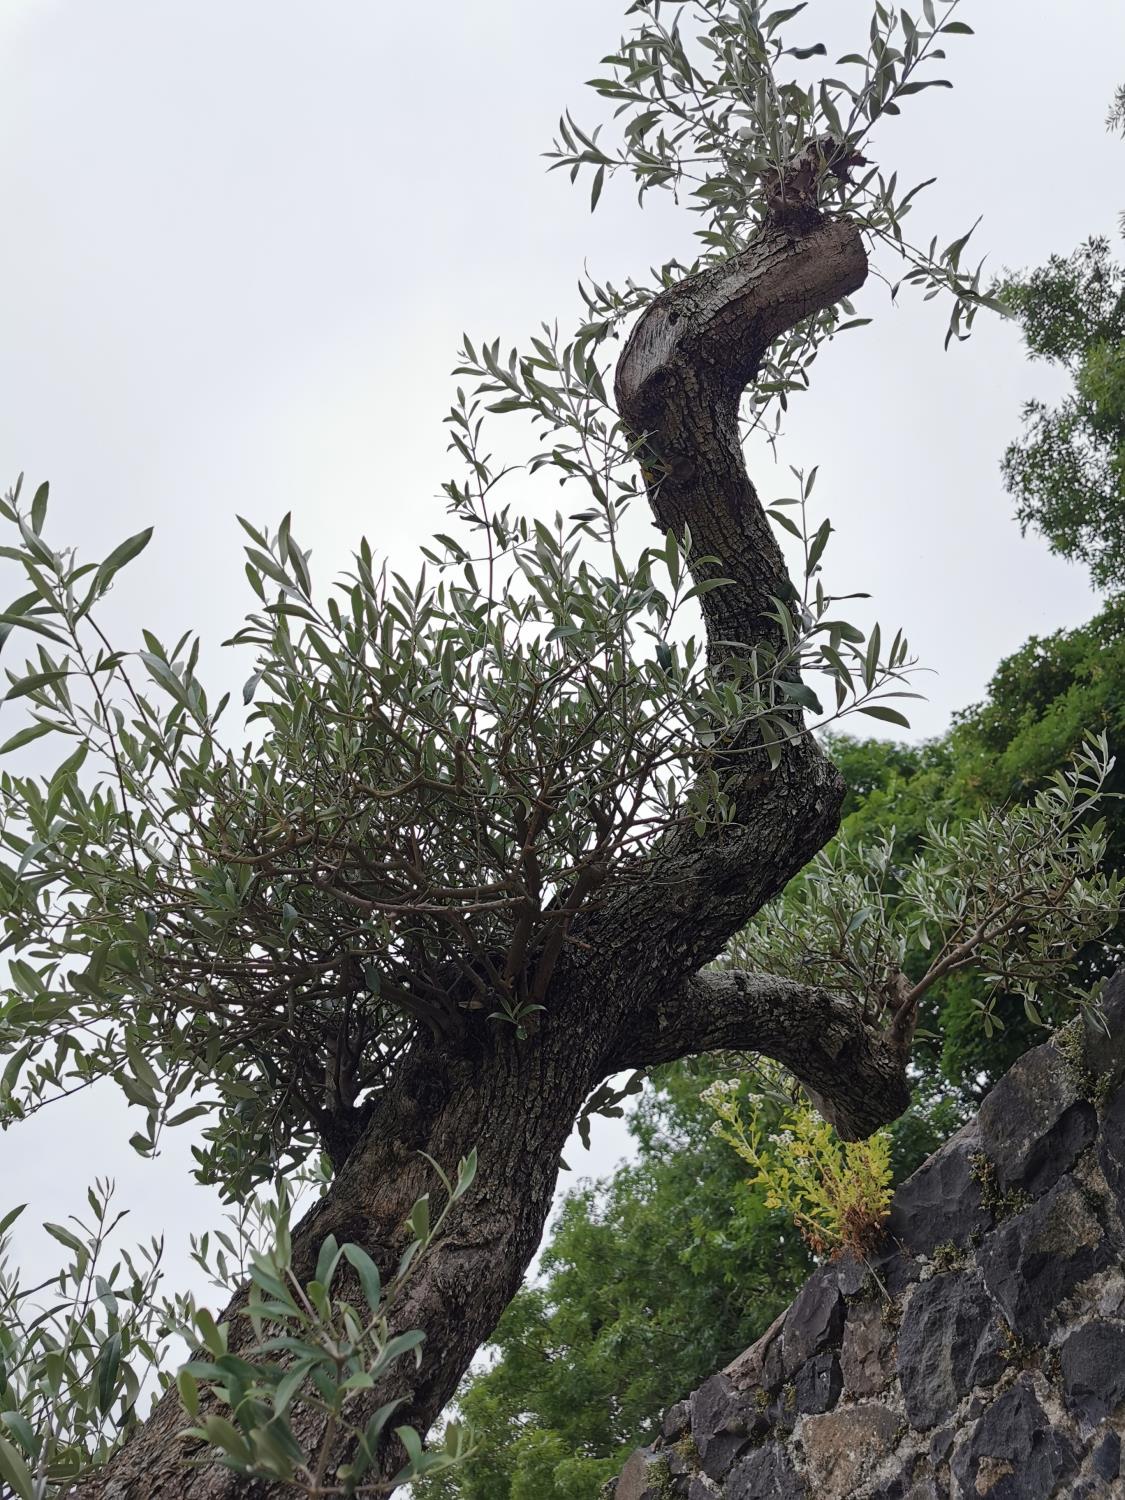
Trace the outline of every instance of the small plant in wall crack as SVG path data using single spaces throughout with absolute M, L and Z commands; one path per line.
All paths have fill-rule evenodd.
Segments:
M 938 1244 L 933 1251 L 932 1260 L 935 1272 L 942 1273 L 962 1270 L 968 1263 L 969 1258 L 966 1252 L 950 1240 Z
M 1030 1196 L 1020 1188 L 1001 1189 L 995 1163 L 982 1151 L 977 1151 L 970 1156 L 970 1177 L 979 1185 L 983 1206 L 999 1221 L 1022 1212 L 1031 1202 Z
M 766 1207 L 785 1210 L 814 1254 L 834 1258 L 849 1250 L 861 1258 L 878 1248 L 891 1199 L 890 1134 L 884 1130 L 861 1142 L 846 1142 L 802 1100 L 794 1104 L 782 1117 L 778 1129 L 767 1137 L 760 1124 L 760 1112 L 750 1112 L 749 1124 L 744 1117 L 739 1080 L 716 1081 L 701 1096 L 718 1114 L 711 1132 L 731 1145 L 755 1171 L 750 1183 L 766 1188 Z

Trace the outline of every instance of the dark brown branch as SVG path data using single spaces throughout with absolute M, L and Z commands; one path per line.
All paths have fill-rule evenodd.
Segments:
M 655 521 L 681 536 L 690 527 L 693 552 L 719 558 L 718 575 L 734 579 L 734 586 L 711 591 L 702 599 L 709 640 L 752 644 L 769 635 L 763 617 L 772 607 L 771 597 L 786 593 L 788 579 L 781 552 L 744 465 L 738 419 L 740 395 L 754 378 L 772 341 L 805 319 L 856 291 L 866 278 L 867 262 L 858 227 L 845 220 L 819 223 L 803 235 L 768 229 L 732 260 L 671 288 L 651 303 L 633 331 L 618 363 L 615 389 L 620 412 L 633 431 L 645 438 L 646 478 Z
M 778 625 L 766 618 L 775 598 L 793 595 L 782 554 L 744 465 L 739 424 L 739 401 L 774 338 L 856 290 L 866 277 L 867 262 L 858 228 L 848 221 L 819 221 L 802 233 L 768 228 L 728 262 L 671 288 L 648 305 L 619 360 L 615 390 L 622 416 L 642 440 L 642 464 L 656 521 L 682 538 L 690 529 L 692 554 L 717 558 L 713 565 L 691 564 L 696 582 L 715 575 L 734 580 L 701 598 L 712 659 L 720 667 L 731 642 L 779 646 Z M 639 996 L 654 979 L 675 979 L 700 969 L 827 841 L 836 830 L 844 786 L 809 734 L 784 745 L 780 765 L 771 770 L 764 750 L 744 741 L 725 761 L 726 792 L 734 804 L 734 825 L 699 836 L 685 827 L 666 836 L 644 860 L 624 867 L 589 918 L 576 924 L 575 934 L 612 958 L 614 974 L 625 973 Z
M 618 1068 L 645 1067 L 715 1050 L 749 1050 L 779 1061 L 801 1081 L 819 1110 L 846 1139 L 861 1138 L 898 1117 L 910 1104 L 910 1092 L 905 1073 L 910 1040 L 894 1022 L 883 1032 L 864 1024 L 861 1007 L 853 998 L 767 974 L 730 970 L 700 972 L 659 999 L 633 1035 L 624 1040 L 614 1062 Z

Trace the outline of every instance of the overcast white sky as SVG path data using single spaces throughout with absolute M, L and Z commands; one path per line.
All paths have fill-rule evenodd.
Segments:
M 234 512 L 274 526 L 286 511 L 325 579 L 363 532 L 410 571 L 413 545 L 441 521 L 448 377 L 462 329 L 516 343 L 542 319 L 574 320 L 580 268 L 617 279 L 690 249 L 691 220 L 665 201 L 640 214 L 628 189 L 608 190 L 597 213 L 539 158 L 565 105 L 589 116 L 581 85 L 619 36 L 623 5 L 613 0 L 410 5 L 334 0 L 314 6 L 292 0 L 0 0 L 0 280 L 6 312 L 0 350 L 0 483 L 52 481 L 49 539 L 102 557 L 120 538 L 155 522 L 153 545 L 121 579 L 110 614 L 125 645 L 146 625 L 166 640 L 201 628 L 214 681 L 242 683 L 246 661 L 214 650 L 250 605 Z M 986 320 L 970 344 L 942 353 L 945 314 L 905 297 L 895 310 L 874 280 L 860 298 L 877 322 L 828 349 L 790 423 L 784 461 L 822 467 L 816 495 L 839 530 L 828 556 L 830 586 L 868 589 L 883 624 L 902 625 L 932 675 L 913 716 L 918 734 L 940 733 L 953 710 L 979 697 L 996 662 L 1031 634 L 1081 622 L 1095 607 L 1085 575 L 1019 535 L 997 469 L 1025 398 L 1059 389 L 1048 373 L 1026 364 L 1015 328 Z M 1125 79 L 1125 9 L 1118 0 L 967 0 L 961 12 L 979 35 L 951 41 L 953 91 L 929 90 L 874 138 L 872 156 L 912 181 L 939 174 L 914 215 L 918 239 L 951 239 L 983 212 L 975 242 L 996 268 L 1030 266 L 1094 233 L 1112 234 L 1125 199 L 1125 149 L 1102 129 L 1112 90 Z M 207 1196 L 186 1184 L 183 1141 L 149 1167 L 128 1152 L 122 1108 L 108 1097 L 67 1105 L 0 1140 L 4 1205 L 30 1198 L 29 1218 L 63 1218 L 94 1173 L 116 1173 L 138 1236 L 167 1227 L 172 1268 L 182 1268 L 185 1234 L 214 1220 Z M 806 40 L 822 34 L 835 54 L 862 42 L 869 0 L 813 0 Z M 578 1169 L 604 1171 L 623 1147 L 622 1130 L 608 1126 Z M 786 469 L 756 473 L 765 497 L 789 491 Z

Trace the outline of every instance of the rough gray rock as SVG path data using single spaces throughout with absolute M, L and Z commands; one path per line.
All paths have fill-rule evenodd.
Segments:
M 751 1406 L 726 1375 L 720 1372 L 704 1383 L 691 1397 L 691 1433 L 703 1472 L 714 1480 L 725 1478 L 736 1459 L 766 1427 L 765 1412 Z
M 916 1287 L 907 1303 L 898 1339 L 897 1371 L 908 1418 L 913 1428 L 924 1431 L 951 1417 L 961 1398 L 976 1386 L 993 1384 L 1004 1370 L 999 1312 L 977 1275 L 938 1275 Z
M 780 1344 L 783 1326 L 787 1315 L 787 1311 L 778 1316 L 753 1345 L 733 1360 L 723 1372 L 739 1390 L 763 1390 L 771 1392 L 781 1383 L 781 1363 Z
M 871 1269 L 868 1261 L 848 1250 L 844 1250 L 835 1263 L 837 1276 L 837 1284 L 842 1295 L 847 1299 L 854 1298 L 864 1290 L 871 1282 Z
M 959 1446 L 953 1458 L 953 1471 L 966 1495 L 987 1495 L 992 1500 L 1047 1500 L 1056 1493 L 1057 1486 L 1077 1469 L 1079 1456 L 1072 1439 L 1054 1428 L 1037 1399 L 1029 1377 L 1023 1374 L 1016 1383 L 987 1407 L 971 1436 Z
M 1118 1215 L 1125 1219 L 1125 1089 L 1120 1089 L 1111 1100 L 1102 1120 L 1098 1143 L 1098 1160 L 1100 1169 L 1115 1198 Z
M 1043 1342 L 1056 1305 L 1076 1286 L 1112 1261 L 1112 1249 L 1082 1183 L 1066 1175 L 1039 1201 L 998 1228 L 987 1240 L 979 1255 L 986 1285 L 1019 1338 L 1035 1344 Z
M 808 1484 L 797 1472 L 785 1447 L 780 1442 L 771 1442 L 744 1457 L 732 1472 L 723 1491 L 725 1500 L 803 1500 L 810 1495 Z
M 872 1395 L 886 1387 L 893 1378 L 894 1362 L 888 1356 L 894 1340 L 893 1330 L 888 1327 L 884 1318 L 885 1304 L 882 1297 L 854 1305 L 849 1311 L 842 1341 L 840 1361 L 844 1383 L 849 1395 L 857 1397 Z
M 668 1408 L 662 1420 L 661 1435 L 666 1443 L 673 1443 L 690 1431 L 691 1419 L 691 1403 L 687 1400 L 683 1400 Z
M 751 1348 L 666 1414 L 657 1443 L 631 1456 L 614 1500 L 1019 1500 L 1124 1500 L 1121 1448 L 1125 1430 L 1125 972 L 1106 992 L 1105 1014 L 1111 1030 L 1037 1048 L 1014 1065 L 970 1123 L 897 1190 L 884 1249 L 866 1261 L 847 1255 L 815 1272 L 793 1304 Z M 693 1445 L 679 1443 L 689 1423 Z
M 888 1233 L 898 1245 L 915 1255 L 931 1255 L 938 1245 L 946 1243 L 965 1249 L 974 1235 L 983 1234 L 991 1225 L 991 1217 L 983 1202 L 980 1186 L 973 1173 L 973 1158 L 981 1151 L 979 1127 L 974 1120 L 949 1140 L 901 1186 L 895 1196 L 888 1222 Z
M 1032 1049 L 993 1089 L 979 1110 L 980 1146 L 995 1167 L 1001 1189 L 1020 1188 L 1038 1196 L 1050 1188 L 1072 1165 L 1093 1140 L 1098 1126 L 1093 1104 L 1078 1096 L 1075 1072 L 1055 1046 L 1048 1044 Z
M 1116 1432 L 1110 1431 L 1102 1438 L 1093 1452 L 1091 1463 L 1091 1469 L 1094 1476 L 1108 1483 L 1118 1478 L 1120 1474 L 1121 1438 Z
M 807 1469 L 813 1492 L 820 1500 L 852 1500 L 864 1481 L 873 1477 L 882 1459 L 893 1450 L 906 1423 L 886 1406 L 872 1402 L 837 1409 L 832 1412 L 809 1418 L 803 1423 L 801 1435 Z
M 1086 1324 L 1070 1335 L 1061 1346 L 1061 1367 L 1064 1395 L 1068 1409 L 1079 1414 L 1085 1422 L 1095 1426 L 1119 1411 L 1125 1401 L 1125 1328 L 1099 1319 Z
M 912 1454 L 901 1471 L 871 1492 L 870 1500 L 948 1500 L 948 1487 L 926 1471 L 925 1461 L 917 1454 Z
M 798 1371 L 794 1382 L 797 1412 L 811 1414 L 822 1413 L 831 1409 L 837 1402 L 843 1386 L 840 1361 L 833 1351 L 825 1351 L 810 1360 Z
M 1095 1080 L 1105 1076 L 1112 1082 L 1125 1077 L 1125 968 L 1121 968 L 1104 983 L 1100 998 L 1101 1018 L 1085 1017 L 1085 1066 Z
M 668 1471 L 666 1462 L 662 1455 L 643 1449 L 638 1449 L 630 1456 L 613 1492 L 613 1500 L 662 1500 L 662 1487 L 666 1482 Z
M 826 1266 L 814 1273 L 790 1308 L 783 1323 L 781 1343 L 783 1380 L 788 1381 L 805 1362 L 826 1349 L 839 1345 L 844 1323 L 845 1305 L 839 1289 L 834 1267 Z
M 948 1426 L 935 1433 L 929 1444 L 928 1455 L 930 1462 L 935 1466 L 943 1462 L 948 1458 L 952 1451 L 957 1431 L 956 1426 Z

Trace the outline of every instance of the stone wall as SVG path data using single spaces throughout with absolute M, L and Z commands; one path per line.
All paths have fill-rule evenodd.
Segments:
M 633 1454 L 620 1477 L 602 1492 L 616 1500 L 931 1500 L 1125 1497 L 1125 986 L 1125 972 L 1107 984 L 1104 1002 L 1109 1035 L 1079 1020 L 1020 1060 L 988 1095 L 976 1119 L 945 1144 L 897 1191 L 883 1251 L 866 1264 L 847 1257 L 817 1269 L 793 1304 L 755 1345 L 665 1414 L 660 1439 Z

